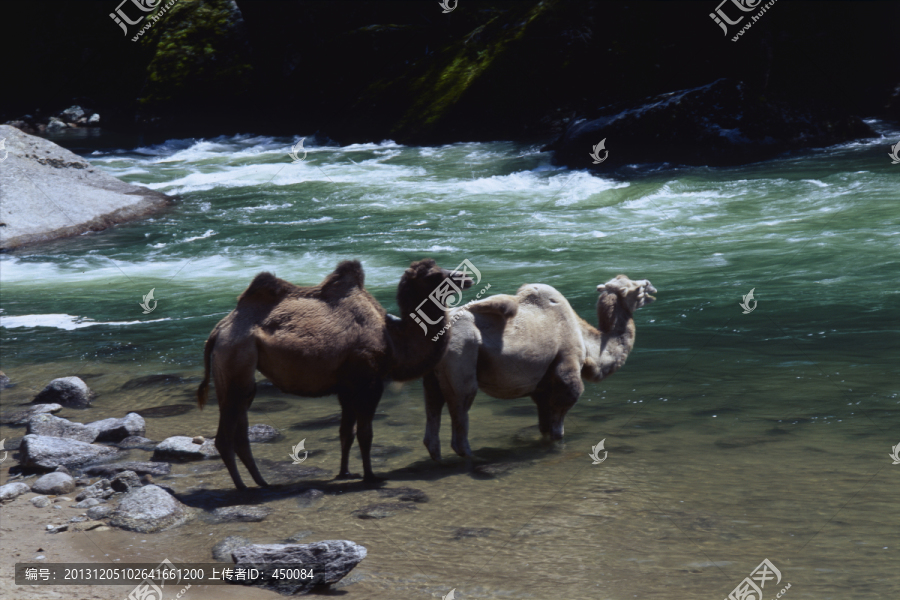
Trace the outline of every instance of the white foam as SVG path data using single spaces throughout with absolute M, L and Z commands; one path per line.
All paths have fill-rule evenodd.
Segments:
M 44 327 L 65 330 L 72 330 L 99 325 L 120 326 L 136 325 L 171 320 L 170 318 L 165 318 L 149 320 L 123 321 L 98 322 L 86 317 L 82 317 L 65 314 L 43 314 L 41 315 L 0 316 L 0 327 L 9 329 L 16 328 L 27 328 Z

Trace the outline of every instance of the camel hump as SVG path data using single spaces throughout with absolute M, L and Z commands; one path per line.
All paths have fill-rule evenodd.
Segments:
M 549 308 L 561 305 L 568 305 L 567 301 L 561 293 L 553 287 L 545 284 L 525 284 L 519 288 L 516 295 L 520 302 L 535 305 L 542 308 Z
M 483 300 L 477 301 L 471 304 L 467 307 L 470 312 L 477 313 L 489 313 L 508 319 L 514 318 L 518 311 L 518 299 L 510 295 L 501 294 L 489 297 Z
M 364 288 L 364 272 L 361 263 L 356 260 L 347 260 L 339 263 L 335 270 L 322 282 L 321 287 L 324 288 L 336 285 L 340 287 L 354 286 L 360 288 Z
M 275 301 L 279 300 L 297 288 L 294 284 L 278 278 L 273 274 L 268 272 L 262 272 L 257 275 L 245 291 L 238 297 L 238 301 Z

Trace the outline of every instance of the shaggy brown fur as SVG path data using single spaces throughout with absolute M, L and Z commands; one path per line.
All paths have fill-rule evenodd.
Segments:
M 235 452 L 260 487 L 266 485 L 252 457 L 247 432 L 247 413 L 256 391 L 255 372 L 259 371 L 281 391 L 307 397 L 336 394 L 343 410 L 340 431 L 342 456 L 339 478 L 349 478 L 348 460 L 355 429 L 363 461 L 365 480 L 377 480 L 371 468 L 372 419 L 381 396 L 385 379 L 412 380 L 433 369 L 446 349 L 447 338 L 430 339 L 444 324 L 430 325 L 427 333 L 410 315 L 449 276 L 459 281 L 461 275 L 438 267 L 432 259 L 426 259 L 413 263 L 405 272 L 398 286 L 397 299 L 403 318 L 391 317 L 364 288 L 364 274 L 359 261 L 344 261 L 318 286 L 301 287 L 261 272 L 239 298 L 237 307 L 216 325 L 206 343 L 204 354 L 205 376 L 198 390 L 198 404 L 205 405 L 211 374 L 214 379 L 220 414 L 216 445 L 237 488 L 244 489 L 235 460 Z M 444 309 L 429 301 L 420 307 L 433 322 L 444 316 Z M 462 287 L 471 287 L 472 280 L 465 278 Z

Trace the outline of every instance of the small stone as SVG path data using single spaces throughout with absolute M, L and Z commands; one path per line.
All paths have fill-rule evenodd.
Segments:
M 53 533 L 53 534 L 62 532 L 68 530 L 68 524 L 56 526 L 48 525 L 47 528 L 48 533 Z
M 110 521 L 111 525 L 127 530 L 148 533 L 177 526 L 185 522 L 191 516 L 185 506 L 162 488 L 154 485 L 150 485 L 133 489 L 122 498 Z
M 88 520 L 86 517 L 78 516 L 74 517 L 72 517 L 69 522 L 72 523 L 78 523 L 83 522 Z
M 76 496 L 76 500 L 79 502 L 89 498 L 107 498 L 113 494 L 114 490 L 111 488 L 110 481 L 106 479 L 102 479 L 92 485 L 84 489 Z
M 154 449 L 153 460 L 197 460 L 212 457 L 218 457 L 219 455 L 214 445 L 214 440 L 206 440 L 199 444 L 195 444 L 192 438 L 185 436 L 175 436 L 165 439 Z
M 199 445 L 204 443 L 206 439 L 202 436 L 194 436 L 196 437 L 192 438 L 192 443 L 195 444 Z
M 40 508 L 46 508 L 52 504 L 51 500 L 45 495 L 41 495 L 33 497 L 29 500 L 35 507 Z
M 81 501 L 71 506 L 73 508 L 80 508 L 84 509 L 93 507 L 105 502 L 106 500 L 92 497 Z
M 141 436 L 145 433 L 146 425 L 144 419 L 137 413 L 132 412 L 121 418 L 110 418 L 90 423 L 86 426 L 97 430 L 97 434 L 96 441 L 118 442 L 130 437 Z
M 271 426 L 262 424 L 257 424 L 248 428 L 248 438 L 251 443 L 264 443 L 274 441 L 280 437 L 280 432 L 275 428 Z
M 113 511 L 112 507 L 107 504 L 92 507 L 88 509 L 87 514 L 88 518 L 94 520 L 98 520 L 107 518 L 111 515 Z
M 30 487 L 26 484 L 22 482 L 13 482 L 15 483 L 10 483 L 0 486 L 0 502 L 4 502 L 12 500 L 21 495 L 30 491 Z
M 57 495 L 69 493 L 75 490 L 75 484 L 74 480 L 69 474 L 61 472 L 52 472 L 41 477 L 33 484 L 32 489 L 35 493 Z
M 60 465 L 55 470 L 55 472 L 65 473 L 66 474 L 71 475 L 70 471 L 64 466 Z
M 232 506 L 228 507 L 221 507 L 214 510 L 212 514 L 216 522 L 259 522 L 264 520 L 269 515 L 270 510 L 263 506 Z
M 97 112 L 91 115 L 91 117 L 87 120 L 88 125 L 95 125 L 93 126 L 99 125 L 100 121 L 100 116 Z
M 128 470 L 119 473 L 111 480 L 110 484 L 113 490 L 120 492 L 126 492 L 133 488 L 141 487 L 142 485 L 138 475 L 133 471 Z

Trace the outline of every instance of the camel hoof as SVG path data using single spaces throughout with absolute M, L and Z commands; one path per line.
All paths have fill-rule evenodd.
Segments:
M 366 486 L 371 486 L 380 485 L 388 480 L 384 478 L 378 477 L 374 475 L 368 475 L 364 477 L 363 481 Z
M 347 472 L 343 473 L 339 473 L 335 478 L 336 480 L 359 479 L 361 475 Z

